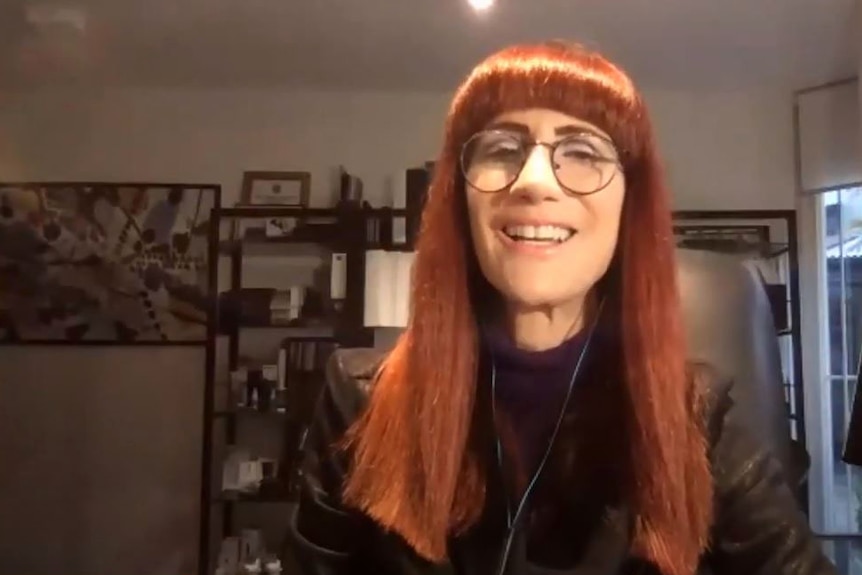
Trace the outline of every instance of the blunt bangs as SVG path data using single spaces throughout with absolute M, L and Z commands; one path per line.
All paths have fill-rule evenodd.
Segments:
M 456 93 L 450 112 L 448 143 L 458 149 L 467 139 L 501 114 L 517 110 L 547 108 L 578 118 L 603 130 L 612 138 L 625 167 L 638 161 L 649 139 L 650 130 L 644 105 L 627 74 L 599 56 L 581 47 L 555 42 L 546 44 L 516 47 L 493 55 L 477 67 Z

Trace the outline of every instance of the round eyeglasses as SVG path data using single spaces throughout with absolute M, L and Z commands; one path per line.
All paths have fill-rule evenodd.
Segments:
M 503 130 L 487 130 L 476 133 L 463 146 L 460 160 L 463 176 L 469 185 L 481 192 L 494 193 L 507 189 L 516 181 L 526 163 L 533 148 L 539 145 L 548 148 L 553 172 L 558 183 L 566 192 L 577 195 L 587 195 L 595 193 L 607 187 L 621 168 L 619 157 L 612 141 L 601 135 L 588 131 L 572 133 L 553 143 L 535 141 L 518 134 Z

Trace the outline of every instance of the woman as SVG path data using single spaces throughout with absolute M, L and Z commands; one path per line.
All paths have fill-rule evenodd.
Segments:
M 417 242 L 410 326 L 385 358 L 371 351 L 340 351 L 330 364 L 326 388 L 309 434 L 300 503 L 292 524 L 293 547 L 306 574 L 531 574 L 535 573 L 832 574 L 768 451 L 742 432 L 728 397 L 729 384 L 687 364 L 676 291 L 670 211 L 650 122 L 641 97 L 626 74 L 596 53 L 558 43 L 509 47 L 480 64 L 456 92 Z

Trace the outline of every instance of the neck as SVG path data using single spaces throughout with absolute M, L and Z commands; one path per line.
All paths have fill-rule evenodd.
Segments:
M 519 348 L 532 351 L 541 351 L 554 348 L 580 331 L 584 324 L 586 304 L 585 298 L 578 298 L 577 300 L 561 305 L 554 306 L 528 307 L 511 304 L 507 311 L 508 331 L 511 338 Z

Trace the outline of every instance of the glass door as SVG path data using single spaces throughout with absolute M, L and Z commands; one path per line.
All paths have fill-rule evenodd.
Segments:
M 827 467 L 827 503 L 826 524 L 828 532 L 847 533 L 862 533 L 862 471 L 844 463 L 841 459 L 854 396 L 857 384 L 856 378 L 862 343 L 862 185 L 824 193 L 820 195 L 822 224 L 821 251 L 823 264 L 825 268 L 824 281 L 826 333 L 827 339 L 823 385 L 828 388 L 826 414 L 830 437 Z

